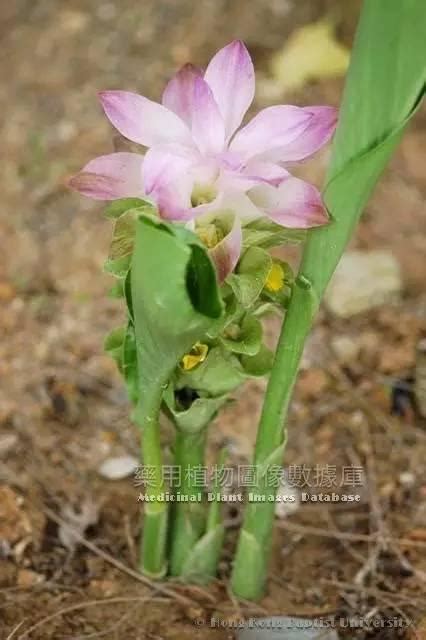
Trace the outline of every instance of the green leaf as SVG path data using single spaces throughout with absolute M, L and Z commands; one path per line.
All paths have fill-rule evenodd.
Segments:
M 243 229 L 243 246 L 247 248 L 254 245 L 262 248 L 267 249 L 285 244 L 298 244 L 302 242 L 306 239 L 306 231 L 298 229 L 287 229 L 269 220 L 265 216 L 247 224 Z
M 135 231 L 138 214 L 138 210 L 133 209 L 126 212 L 116 219 L 114 226 L 113 235 L 110 247 L 109 255 L 109 259 L 113 261 L 131 255 L 133 251 Z
M 268 315 L 268 314 L 272 314 L 277 315 L 281 317 L 282 315 L 282 310 L 275 304 L 271 302 L 263 302 L 257 306 L 253 313 L 257 318 L 262 318 Z
M 321 297 L 346 245 L 350 238 L 373 188 L 399 141 L 409 119 L 417 108 L 424 93 L 426 78 L 426 13 L 423 0 L 411 0 L 401 3 L 384 0 L 365 0 L 356 38 L 339 119 L 339 124 L 334 141 L 331 162 L 324 192 L 324 199 L 333 220 L 331 224 L 311 232 L 305 249 L 302 270 L 304 277 L 311 282 L 318 299 Z
M 189 371 L 179 371 L 176 383 L 176 388 L 188 387 L 195 390 L 199 393 L 206 394 L 210 396 L 217 396 L 225 394 L 231 391 L 237 387 L 243 382 L 245 378 L 243 370 L 237 357 L 220 347 L 213 347 L 209 352 L 207 358 L 197 367 Z
M 138 399 L 138 380 L 137 357 L 136 345 L 134 329 L 130 321 L 126 327 L 122 327 L 115 329 L 105 338 L 104 345 L 105 350 L 115 361 L 125 381 L 129 398 L 134 405 Z
M 193 548 L 184 565 L 181 575 L 186 581 L 192 581 L 201 584 L 206 584 L 215 577 L 217 568 L 217 560 L 223 545 L 225 529 L 223 524 L 218 524 L 215 528 L 205 533 L 197 542 Z
M 272 367 L 274 359 L 274 355 L 272 351 L 268 349 L 265 345 L 261 345 L 261 347 L 256 355 L 252 356 L 244 355 L 241 356 L 240 360 L 246 375 L 252 377 L 262 377 L 268 374 Z
M 108 292 L 108 297 L 115 299 L 121 299 L 125 297 L 124 294 L 124 284 L 122 279 L 118 279 L 113 285 Z
M 138 210 L 129 210 L 116 219 L 114 226 L 113 234 L 108 258 L 104 265 L 104 270 L 109 273 L 119 278 L 125 277 L 130 267 L 132 253 L 133 249 L 136 224 L 138 214 Z
M 257 299 L 261 293 L 266 281 L 272 265 L 272 259 L 268 252 L 261 248 L 253 246 L 246 250 L 241 259 L 236 272 L 228 277 L 227 281 L 233 290 L 236 297 L 243 307 L 249 308 Z
M 426 15 L 424 0 L 407 0 L 403 2 L 384 0 L 365 0 L 353 50 L 324 196 L 332 221 L 329 225 L 310 231 L 279 340 L 273 367 L 270 375 L 257 436 L 254 464 L 265 464 L 286 440 L 286 417 L 304 345 L 324 291 L 351 236 L 373 188 L 399 141 L 407 122 L 418 106 L 425 87 L 426 69 Z M 272 503 L 248 504 L 237 550 L 231 582 L 235 594 L 242 598 L 257 598 L 261 596 L 266 579 L 268 549 L 276 505 Z
M 126 384 L 128 394 L 130 401 L 134 404 L 136 404 L 139 398 L 139 382 L 138 373 L 137 350 L 135 331 L 132 323 L 129 321 L 123 344 L 123 350 L 122 371 Z
M 204 534 L 196 543 L 187 558 L 184 564 L 182 573 L 186 579 L 205 584 L 212 580 L 216 575 L 225 535 L 225 530 L 223 522 L 221 497 L 222 491 L 220 484 L 220 475 L 217 473 L 211 491 L 213 495 L 209 501 L 206 525 Z M 225 448 L 221 450 L 218 461 L 217 468 L 223 470 L 226 459 L 227 453 Z
M 122 371 L 123 361 L 123 345 L 126 333 L 126 327 L 118 327 L 120 328 L 113 329 L 106 337 L 104 341 L 104 350 L 113 358 L 117 365 L 120 371 Z
M 245 379 L 244 373 L 240 364 L 238 357 L 232 353 L 226 352 L 223 348 L 218 346 L 211 349 L 206 359 L 200 366 L 189 372 L 184 372 L 179 381 L 186 380 L 191 381 L 191 386 L 201 393 L 215 396 L 227 393 L 238 387 Z
M 122 198 L 114 201 L 110 204 L 107 207 L 104 214 L 107 218 L 114 219 L 119 218 L 123 214 L 132 209 L 139 209 L 145 212 L 156 213 L 156 208 L 150 201 L 139 198 Z
M 260 350 L 263 331 L 260 321 L 252 315 L 247 314 L 242 321 L 241 326 L 231 324 L 225 332 L 225 337 L 220 338 L 222 343 L 227 349 L 233 352 L 253 356 Z
M 144 204 L 138 208 L 131 208 L 126 210 L 118 216 L 114 216 L 115 221 L 114 226 L 108 259 L 104 265 L 104 270 L 109 273 L 119 278 L 124 278 L 127 274 L 130 268 L 131 260 L 134 244 L 137 220 L 142 215 L 152 216 L 156 213 L 154 207 L 149 203 L 144 203 L 140 201 Z M 126 204 L 131 204 L 135 199 L 126 199 L 117 203 L 122 203 L 123 209 Z M 117 208 L 116 213 L 121 208 Z
M 221 293 L 224 306 L 224 312 L 222 317 L 211 325 L 206 333 L 206 341 L 212 341 L 216 339 L 230 323 L 237 321 L 245 313 L 244 309 L 240 306 L 230 286 L 225 284 L 221 288 Z
M 121 279 L 125 277 L 129 271 L 131 260 L 131 254 L 122 258 L 119 258 L 115 260 L 107 259 L 104 264 L 104 271 L 109 274 Z
M 173 421 L 180 430 L 189 433 L 194 433 L 201 430 L 211 422 L 220 408 L 229 400 L 226 394 L 215 397 L 198 398 L 194 400 L 188 409 L 180 410 L 177 406 L 172 385 L 170 385 L 170 389 L 164 395 L 164 399 Z
M 222 306 L 213 265 L 205 250 L 193 233 L 183 233 L 174 226 L 147 216 L 138 219 L 129 286 L 131 295 L 138 359 L 140 400 L 142 404 L 152 388 L 161 384 L 167 384 L 183 355 L 188 352 L 197 341 L 201 340 L 210 326 L 222 316 Z

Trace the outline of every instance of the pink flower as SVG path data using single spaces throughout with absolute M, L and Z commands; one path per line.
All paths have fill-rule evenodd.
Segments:
M 335 108 L 323 106 L 305 107 L 278 105 L 261 110 L 245 127 L 239 128 L 254 96 L 255 84 L 253 65 L 245 44 L 235 40 L 215 54 L 204 73 L 191 65 L 184 66 L 170 81 L 163 92 L 162 105 L 128 91 L 105 91 L 100 93 L 100 101 L 109 120 L 123 136 L 148 148 L 145 156 L 132 153 L 115 153 L 92 160 L 70 182 L 71 187 L 92 198 L 108 200 L 131 196 L 147 196 L 156 202 L 161 216 L 170 220 L 187 222 L 211 211 L 232 211 L 241 220 L 266 216 L 276 223 L 290 228 L 308 228 L 324 224 L 329 220 L 318 190 L 312 185 L 292 176 L 286 168 L 290 164 L 303 161 L 322 147 L 332 137 L 338 116 Z M 240 241 L 240 233 L 234 228 L 233 237 Z

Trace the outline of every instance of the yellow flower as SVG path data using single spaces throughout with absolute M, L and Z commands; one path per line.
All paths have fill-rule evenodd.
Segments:
M 187 371 L 191 370 L 201 363 L 206 359 L 209 350 L 208 345 L 198 342 L 193 345 L 193 346 L 190 352 L 184 355 L 181 361 L 181 366 L 183 370 Z
M 211 224 L 198 228 L 196 231 L 197 235 L 205 246 L 210 249 L 214 247 L 219 241 L 217 229 L 215 225 Z
M 216 225 L 212 223 L 196 228 L 196 233 L 204 245 L 209 249 L 214 248 L 223 238 L 223 231 Z
M 274 261 L 269 272 L 266 280 L 265 287 L 268 291 L 275 293 L 279 291 L 283 288 L 285 279 L 284 271 L 281 265 L 275 262 Z

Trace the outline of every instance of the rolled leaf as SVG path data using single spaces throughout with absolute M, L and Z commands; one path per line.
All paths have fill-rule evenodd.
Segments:
M 331 217 L 331 223 L 325 227 L 311 231 L 304 249 L 302 262 L 285 319 L 267 389 L 256 444 L 254 464 L 262 465 L 286 442 L 285 424 L 287 412 L 305 342 L 325 289 L 350 238 L 373 188 L 400 139 L 406 124 L 417 108 L 424 93 L 426 76 L 426 13 L 423 0 L 408 0 L 403 3 L 386 0 L 365 0 L 354 46 L 324 194 L 324 199 Z M 247 505 L 233 570 L 232 585 L 235 594 L 245 598 L 257 598 L 262 594 L 266 578 L 275 505 L 271 503 Z M 264 483 L 257 487 L 258 492 L 269 492 Z
M 142 402 L 145 392 L 155 383 L 166 384 L 179 361 L 206 332 L 211 324 L 222 316 L 222 308 L 213 265 L 206 250 L 191 232 L 182 230 L 150 217 L 142 216 L 137 222 L 136 232 L 130 279 L 131 302 L 138 356 L 140 397 Z

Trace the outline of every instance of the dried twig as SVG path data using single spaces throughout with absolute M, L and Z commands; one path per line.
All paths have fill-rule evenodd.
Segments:
M 124 573 L 148 587 L 179 602 L 185 606 L 192 605 L 192 601 L 173 590 L 165 586 L 153 582 L 141 574 L 127 566 L 108 553 L 104 551 L 96 545 L 88 540 L 75 529 L 48 507 L 42 506 L 42 509 L 46 516 L 64 528 L 69 528 L 79 542 L 88 549 Z
M 298 524 L 283 520 L 276 523 L 278 527 L 283 528 L 298 533 L 333 539 L 344 540 L 355 542 L 374 542 L 378 535 L 377 533 L 367 534 L 357 534 L 348 532 L 331 530 L 318 527 L 308 526 Z M 406 538 L 394 538 L 390 536 L 385 538 L 386 542 L 414 548 L 426 548 L 426 542 L 413 540 Z
M 355 584 L 334 580 L 320 579 L 320 582 L 324 584 L 332 585 L 341 589 L 356 590 L 373 597 L 385 604 L 386 606 L 395 611 L 403 618 L 407 625 L 411 625 L 413 623 L 404 612 L 393 600 L 389 599 L 391 595 L 402 604 L 419 606 L 419 602 L 411 597 L 406 597 L 399 593 L 397 594 L 390 594 L 377 588 L 369 588 L 362 585 L 353 585 Z
M 68 606 L 40 620 L 25 631 L 19 636 L 17 640 L 23 640 L 29 636 L 34 631 L 51 621 L 57 618 L 72 612 L 82 609 L 105 604 L 114 604 L 134 602 L 144 602 L 152 600 L 152 595 L 147 597 L 118 597 L 99 600 L 93 600 Z M 156 598 L 157 602 L 159 600 L 167 601 L 165 598 Z
M 111 637 L 110 634 L 117 629 L 122 627 L 123 623 L 132 615 L 136 608 L 136 606 L 130 609 L 130 610 L 125 612 L 115 623 L 106 629 L 102 631 L 92 633 L 79 636 L 74 636 L 68 640 L 88 640 L 90 639 L 104 637 L 104 636 Z
M 135 543 L 132 535 L 131 528 L 130 519 L 128 515 L 124 515 L 124 527 L 125 535 L 130 555 L 133 567 L 137 567 L 137 552 Z
M 14 628 L 7 637 L 6 640 L 12 640 L 12 639 L 17 631 L 19 630 L 24 623 L 26 619 L 24 619 L 20 621 Z

